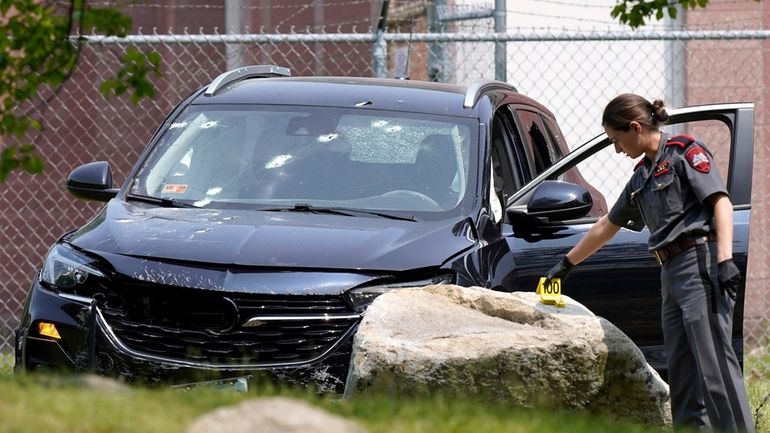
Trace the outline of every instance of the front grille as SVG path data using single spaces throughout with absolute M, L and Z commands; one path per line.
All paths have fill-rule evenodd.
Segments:
M 118 299 L 106 302 L 100 311 L 117 338 L 130 349 L 144 354 L 188 362 L 218 365 L 294 364 L 309 361 L 320 356 L 331 348 L 348 331 L 357 324 L 358 318 L 341 296 L 324 296 L 237 294 L 188 289 L 178 293 L 174 290 L 164 290 L 162 295 L 143 295 L 136 290 L 128 291 Z M 242 325 L 254 317 L 248 326 Z

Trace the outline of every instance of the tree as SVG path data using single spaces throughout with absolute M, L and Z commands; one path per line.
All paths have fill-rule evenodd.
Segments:
M 676 6 L 679 5 L 686 9 L 705 8 L 708 4 L 710 0 L 619 0 L 611 12 L 611 16 L 618 19 L 622 23 L 626 24 L 635 29 L 646 24 L 653 16 L 658 20 L 663 19 L 666 13 L 672 18 L 676 18 L 678 11 Z
M 94 7 L 87 4 L 87 0 L 72 0 L 61 2 L 50 2 L 42 0 L 0 0 L 0 102 L 2 106 L 0 113 L 0 137 L 22 137 L 31 130 L 42 129 L 42 122 L 32 115 L 36 108 L 47 103 L 55 96 L 76 69 L 84 39 L 80 36 L 92 31 L 109 36 L 125 36 L 131 27 L 131 19 L 113 7 Z M 137 103 L 141 98 L 154 96 L 154 88 L 147 77 L 152 74 L 160 77 L 160 57 L 157 52 L 144 53 L 132 48 L 125 53 L 114 79 L 108 80 L 101 85 L 101 91 L 106 94 L 117 95 L 131 91 L 131 100 Z M 13 170 L 22 169 L 30 173 L 40 173 L 43 169 L 43 160 L 32 143 L 10 144 L 5 140 L 0 157 L 0 182 L 4 181 Z M 40 96 L 42 89 L 50 89 L 47 99 Z

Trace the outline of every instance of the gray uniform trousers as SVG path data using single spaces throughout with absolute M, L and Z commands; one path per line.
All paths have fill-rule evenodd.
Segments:
M 718 285 L 715 243 L 699 240 L 695 247 L 684 251 L 662 265 L 662 321 L 669 378 L 673 421 L 676 426 L 688 426 L 724 432 L 743 432 L 754 433 L 755 429 L 747 398 L 741 369 L 731 344 L 734 302 Z

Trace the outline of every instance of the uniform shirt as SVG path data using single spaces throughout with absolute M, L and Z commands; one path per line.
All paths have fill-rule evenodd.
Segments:
M 716 193 L 728 194 L 711 154 L 702 143 L 696 141 L 693 137 L 682 135 L 671 137 L 666 133 L 662 133 L 654 163 L 645 156 L 638 164 L 633 175 L 608 214 L 609 221 L 616 225 L 640 232 L 646 224 L 650 232 L 648 247 L 651 252 L 668 245 L 683 235 L 704 235 L 714 230 L 713 221 L 713 208 L 704 203 L 707 198 Z

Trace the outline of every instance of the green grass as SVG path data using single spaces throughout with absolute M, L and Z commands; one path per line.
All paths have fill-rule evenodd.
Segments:
M 747 390 L 755 421 L 758 433 L 770 433 L 770 380 L 766 379 L 762 380 L 752 380 L 748 382 Z
M 744 371 L 746 372 L 747 391 L 755 420 L 758 433 L 770 433 L 770 348 L 764 347 L 750 351 L 745 357 Z
M 12 374 L 13 369 L 14 359 L 13 354 L 0 352 L 0 376 Z
M 76 431 L 80 433 L 103 432 L 117 433 L 128 432 L 165 433 L 184 432 L 196 417 L 216 407 L 235 404 L 245 399 L 261 396 L 282 395 L 303 399 L 344 417 L 357 421 L 371 433 L 484 433 L 488 432 L 541 433 L 545 432 L 596 433 L 610 432 L 651 433 L 659 430 L 619 422 L 582 413 L 550 412 L 523 409 L 478 399 L 445 398 L 437 397 L 417 399 L 368 396 L 349 401 L 343 401 L 292 390 L 265 390 L 260 393 L 237 394 L 229 391 L 205 389 L 184 392 L 167 389 L 150 389 L 132 388 L 125 392 L 106 393 L 81 387 L 71 379 L 50 376 L 18 377 L 6 375 L 0 377 L 0 433 L 45 431 L 51 433 Z
M 192 417 L 218 405 L 232 403 L 238 397 L 232 394 L 194 394 L 163 392 L 139 389 L 133 389 L 125 393 L 109 393 L 90 390 L 58 380 L 45 380 L 22 378 L 0 377 L 0 432 L 103 432 L 183 432 L 184 428 Z
M 585 413 L 556 412 L 512 407 L 501 403 L 474 399 L 439 397 L 417 399 L 405 398 L 395 399 L 379 396 L 362 396 L 350 401 L 335 400 L 298 390 L 283 390 L 268 388 L 243 394 L 219 390 L 204 389 L 184 392 L 167 389 L 130 388 L 126 393 L 106 393 L 81 387 L 71 377 L 37 376 L 20 377 L 12 375 L 13 355 L 0 354 L 0 432 L 93 432 L 126 433 L 130 432 L 165 433 L 183 432 L 197 416 L 217 407 L 235 404 L 245 399 L 263 396 L 283 395 L 305 400 L 360 423 L 371 433 L 480 433 L 491 432 L 534 433 L 599 433 L 606 432 L 653 433 L 661 430 L 623 423 Z M 747 374 L 749 399 L 754 412 L 758 433 L 770 433 L 770 362 L 765 351 L 755 351 L 746 358 Z

